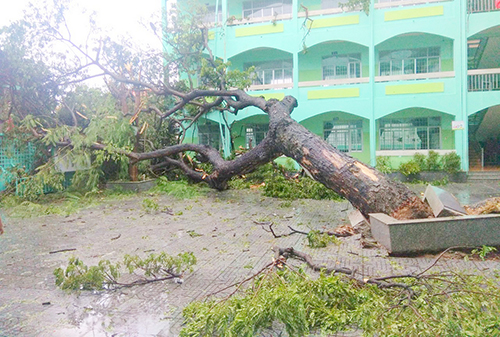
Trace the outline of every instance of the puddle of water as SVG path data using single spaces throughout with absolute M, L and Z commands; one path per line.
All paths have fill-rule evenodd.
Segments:
M 91 294 L 82 294 L 68 310 L 68 325 L 54 332 L 51 336 L 58 337 L 90 337 L 167 336 L 170 328 L 170 320 L 164 317 L 168 307 L 165 292 L 156 293 L 153 301 L 145 301 L 144 297 L 151 294 L 140 290 L 127 289 L 122 292 Z

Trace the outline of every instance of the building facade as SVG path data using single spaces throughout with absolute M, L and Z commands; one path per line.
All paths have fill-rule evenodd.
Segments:
M 297 98 L 299 104 L 292 114 L 293 118 L 337 148 L 373 166 L 377 156 L 390 156 L 394 167 L 410 158 L 417 152 L 425 154 L 430 150 L 443 154 L 454 151 L 462 157 L 462 167 L 464 171 L 500 166 L 500 13 L 498 0 L 404 0 L 400 1 L 372 0 L 364 9 L 348 9 L 337 0 L 204 0 L 208 13 L 205 19 L 212 28 L 209 34 L 211 49 L 215 56 L 231 62 L 231 68 L 243 70 L 254 65 L 256 77 L 248 92 L 252 95 L 281 99 L 288 94 Z M 191 136 L 189 140 L 218 146 L 226 152 L 230 151 L 231 137 L 235 146 L 254 147 L 267 133 L 267 117 L 261 110 L 250 108 L 237 114 L 224 116 L 218 112 L 210 113 Z M 182 8 L 183 0 L 178 0 L 178 6 Z

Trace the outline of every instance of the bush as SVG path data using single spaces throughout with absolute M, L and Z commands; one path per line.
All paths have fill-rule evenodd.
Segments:
M 387 174 L 390 173 L 394 172 L 393 168 L 391 166 L 390 157 L 386 156 L 378 156 L 376 159 L 376 165 L 375 167 L 379 172 Z
M 418 173 L 421 172 L 421 169 L 418 163 L 413 159 L 409 161 L 404 163 L 402 163 L 400 164 L 399 169 L 400 173 L 401 173 L 406 176 L 413 175 Z
M 416 153 L 413 158 L 414 161 L 416 162 L 420 169 L 420 171 L 424 171 L 428 170 L 428 164 L 427 166 L 426 156 L 420 153 Z
M 458 172 L 461 170 L 461 159 L 459 155 L 454 152 L 452 152 L 444 155 L 441 159 L 441 164 L 444 171 L 451 174 Z
M 437 152 L 430 150 L 427 157 L 427 165 L 426 170 L 431 171 L 440 171 L 442 168 L 439 158 L 439 154 Z

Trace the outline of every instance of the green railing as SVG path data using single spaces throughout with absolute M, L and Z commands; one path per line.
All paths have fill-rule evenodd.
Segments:
M 16 144 L 16 141 L 6 141 L 3 134 L 0 134 L 0 191 L 5 190 L 10 182 L 16 178 L 12 172 L 18 169 L 22 169 L 27 172 L 33 171 L 34 167 L 35 148 L 31 143 L 23 144 Z

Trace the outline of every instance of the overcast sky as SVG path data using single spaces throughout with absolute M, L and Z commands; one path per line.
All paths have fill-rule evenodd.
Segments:
M 161 9 L 161 0 L 73 0 L 75 4 L 72 11 L 67 17 L 72 26 L 71 29 L 77 36 L 79 27 L 85 27 L 85 22 L 81 22 L 86 17 L 81 14 L 82 8 L 97 12 L 97 21 L 100 26 L 108 28 L 112 34 L 129 35 L 138 43 L 148 42 L 146 35 L 145 28 L 138 23 L 142 19 L 148 21 L 154 13 L 159 17 Z M 23 10 L 30 1 L 36 3 L 37 0 L 0 0 L 0 27 L 7 25 L 12 21 L 16 20 L 22 17 Z M 85 32 L 80 33 L 85 34 Z

